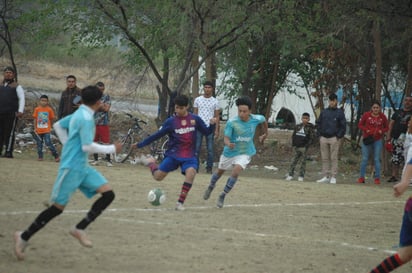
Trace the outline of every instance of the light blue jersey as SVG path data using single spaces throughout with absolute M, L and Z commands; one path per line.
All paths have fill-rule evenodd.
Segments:
M 68 131 L 68 139 L 64 146 L 63 146 L 61 158 L 60 169 L 64 168 L 77 169 L 85 167 L 88 163 L 88 154 L 82 150 L 82 145 L 89 145 L 93 143 L 95 132 L 94 112 L 88 107 L 82 104 L 73 114 L 65 117 L 59 121 L 59 125 Z
M 256 151 L 253 140 L 254 138 L 256 127 L 260 124 L 266 121 L 265 116 L 256 114 L 251 114 L 248 121 L 243 121 L 237 116 L 227 122 L 224 132 L 225 136 L 230 138 L 230 142 L 235 144 L 234 149 L 231 149 L 227 146 L 224 147 L 223 154 L 226 157 L 233 157 L 239 155 L 245 155 L 252 156 L 256 154 Z

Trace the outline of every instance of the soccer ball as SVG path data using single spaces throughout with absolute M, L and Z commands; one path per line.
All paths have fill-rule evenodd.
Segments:
M 148 201 L 154 206 L 158 206 L 162 204 L 166 201 L 166 196 L 164 192 L 160 189 L 159 188 L 155 188 L 155 189 L 150 190 L 147 197 Z

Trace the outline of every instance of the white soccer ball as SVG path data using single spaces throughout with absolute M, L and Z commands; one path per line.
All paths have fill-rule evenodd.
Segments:
M 155 189 L 150 190 L 147 197 L 148 201 L 154 206 L 158 206 L 162 204 L 166 201 L 166 196 L 164 192 L 160 189 L 159 188 L 155 188 Z

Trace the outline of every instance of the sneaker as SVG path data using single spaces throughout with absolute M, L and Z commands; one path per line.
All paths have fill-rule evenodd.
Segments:
M 15 246 L 14 251 L 15 254 L 18 260 L 24 260 L 24 251 L 28 244 L 28 242 L 22 239 L 21 236 L 22 232 L 20 231 L 16 231 L 14 235 Z
M 380 183 L 380 178 L 375 178 L 374 181 L 375 184 L 379 185 Z
M 316 181 L 316 182 L 321 183 L 326 183 L 330 182 L 330 179 L 329 178 L 325 176 L 325 177 L 322 178 Z
M 94 160 L 89 163 L 94 166 L 98 165 L 98 160 Z
M 43 161 L 43 158 L 39 157 L 38 160 L 39 161 Z
M 224 204 L 225 195 L 227 194 L 221 193 L 219 196 L 217 203 L 217 207 L 220 208 L 222 208 Z
M 292 176 L 288 175 L 287 176 L 285 179 L 286 181 L 290 181 L 294 178 Z
M 208 187 L 204 193 L 203 198 L 204 200 L 208 200 L 210 196 L 212 191 L 213 191 L 214 188 L 210 186 L 208 186 Z
M 109 167 L 113 167 L 112 161 L 110 160 L 108 160 L 106 164 L 108 168 Z
M 365 183 L 365 181 L 364 177 L 359 177 L 357 183 Z
M 397 182 L 398 181 L 396 177 L 392 176 L 387 182 Z
M 58 157 L 56 157 L 55 160 L 55 162 L 60 162 L 60 158 Z
M 299 182 L 303 182 L 304 181 L 304 177 L 300 176 L 299 175 L 298 180 Z
M 74 227 L 69 232 L 72 236 L 78 240 L 82 246 L 87 247 L 92 247 L 92 243 L 87 237 L 86 231 L 78 229 Z
M 178 211 L 184 211 L 185 209 L 184 205 L 183 204 L 183 203 L 178 202 L 177 201 L 175 210 Z
M 332 184 L 336 184 L 336 178 L 335 177 L 331 177 L 330 180 L 331 185 Z

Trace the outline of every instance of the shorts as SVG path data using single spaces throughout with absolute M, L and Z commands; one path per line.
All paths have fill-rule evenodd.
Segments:
M 105 144 L 111 143 L 110 142 L 110 133 L 109 126 L 107 125 L 96 125 L 96 128 L 94 142 L 99 142 Z
M 181 169 L 181 172 L 184 176 L 186 171 L 189 168 L 194 168 L 196 171 L 198 168 L 198 161 L 196 157 L 190 158 L 181 158 L 167 157 L 163 159 L 158 168 L 160 170 L 167 173 L 176 170 L 180 165 Z
M 232 157 L 226 157 L 223 155 L 221 155 L 220 158 L 218 166 L 218 168 L 224 170 L 228 170 L 232 169 L 234 165 L 240 165 L 244 170 L 250 162 L 251 161 L 251 157 L 247 155 L 239 155 Z
M 102 186 L 107 183 L 106 178 L 96 170 L 90 167 L 86 167 L 80 170 L 66 169 L 59 169 L 57 177 L 52 190 L 51 199 L 50 199 L 52 203 L 56 203 L 63 206 L 67 205 L 71 197 L 78 188 L 87 198 L 91 198 L 96 194 L 98 189 Z
M 402 223 L 400 234 L 400 241 L 399 246 L 402 247 L 407 247 L 412 245 L 412 198 L 410 197 L 407 201 L 405 205 L 404 213 Z
M 405 159 L 404 156 L 404 151 L 403 142 L 397 141 L 398 140 L 393 140 L 392 142 L 393 146 L 392 157 L 391 161 L 393 165 L 401 165 L 403 164 Z

